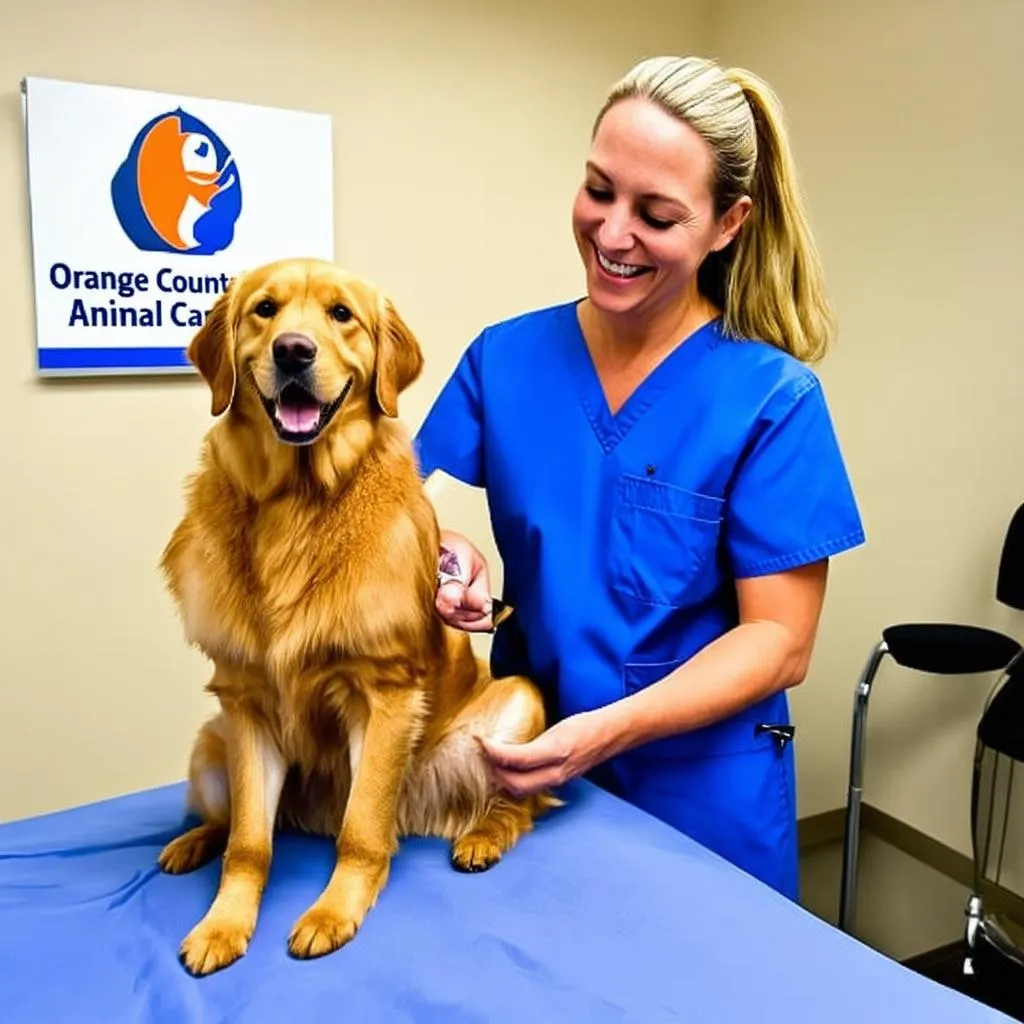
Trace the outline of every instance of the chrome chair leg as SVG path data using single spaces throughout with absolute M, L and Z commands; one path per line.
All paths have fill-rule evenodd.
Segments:
M 961 967 L 961 971 L 964 976 L 972 976 L 975 972 L 973 955 L 977 945 L 979 931 L 982 925 L 984 914 L 981 897 L 976 893 L 972 893 L 968 900 L 965 911 L 966 923 L 964 937 L 966 951 Z
M 864 667 L 855 692 L 849 775 L 842 866 L 842 875 L 838 923 L 841 930 L 850 933 L 852 929 L 857 887 L 862 789 L 868 704 L 873 680 L 883 659 L 889 651 L 885 641 L 880 641 L 873 649 Z

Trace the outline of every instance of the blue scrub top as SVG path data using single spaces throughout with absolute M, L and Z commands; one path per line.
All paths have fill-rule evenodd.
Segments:
M 491 656 L 495 673 L 524 672 L 544 689 L 552 715 L 567 715 L 603 706 L 658 680 L 738 623 L 735 579 L 782 571 L 836 554 L 864 542 L 863 528 L 819 380 L 812 370 L 772 345 L 728 338 L 717 319 L 692 334 L 654 369 L 615 415 L 610 412 L 578 321 L 576 301 L 524 314 L 486 329 L 469 345 L 415 438 L 424 477 L 437 469 L 486 491 L 492 527 L 504 571 L 503 597 L 516 612 L 495 634 Z M 743 809 L 735 791 L 709 798 L 709 780 L 729 775 L 721 766 L 708 775 L 711 756 L 752 754 L 777 745 L 757 725 L 790 723 L 786 698 L 781 692 L 723 722 L 635 749 L 604 768 L 619 791 L 729 855 L 729 842 L 716 840 L 722 809 L 731 803 L 752 822 L 757 808 Z M 795 827 L 791 761 L 775 779 L 752 784 L 748 802 L 788 801 L 781 817 Z M 706 806 L 683 812 L 685 777 Z M 756 856 L 745 865 L 757 874 Z

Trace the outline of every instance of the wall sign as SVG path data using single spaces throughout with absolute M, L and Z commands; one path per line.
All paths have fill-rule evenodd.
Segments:
M 332 127 L 328 115 L 39 78 L 23 81 L 36 323 L 37 370 L 42 374 L 192 373 L 184 349 L 231 277 L 247 268 L 290 255 L 334 259 Z

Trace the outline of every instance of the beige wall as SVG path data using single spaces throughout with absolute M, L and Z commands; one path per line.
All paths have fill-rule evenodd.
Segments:
M 4 109 L 0 125 L 0 216 L 7 227 L 0 295 L 7 318 L 6 444 L 1 448 L 3 571 L 0 575 L 0 818 L 29 813 L 179 778 L 192 731 L 209 706 L 201 694 L 206 666 L 185 648 L 154 566 L 180 508 L 180 485 L 208 423 L 206 394 L 197 382 L 38 383 L 32 373 L 32 326 L 19 77 L 38 74 L 330 111 L 335 120 L 338 258 L 386 284 L 425 344 L 429 366 L 403 410 L 416 423 L 462 347 L 486 321 L 573 294 L 581 285 L 567 221 L 591 118 L 604 85 L 649 51 L 703 52 L 755 68 L 777 86 L 786 104 L 842 325 L 842 344 L 822 370 L 871 536 L 867 548 L 837 561 L 812 676 L 793 699 L 799 727 L 801 813 L 811 814 L 843 803 L 853 685 L 869 647 L 884 622 L 952 617 L 1024 632 L 1022 617 L 996 609 L 991 596 L 1002 526 L 1024 491 L 1024 380 L 1010 301 L 1020 288 L 1024 215 L 1013 191 L 1022 147 L 1014 131 L 1024 76 L 1016 51 L 1024 28 L 1024 8 L 1015 0 L 869 2 L 846 8 L 807 0 L 647 3 L 641 10 L 609 2 L 506 5 L 390 0 L 375 5 L 180 2 L 174 15 L 118 0 L 102 0 L 79 13 L 73 3 L 34 3 L 0 38 Z M 888 667 L 872 704 L 867 799 L 965 852 L 972 727 L 986 689 L 984 681 L 919 679 Z M 456 488 L 442 500 L 449 521 L 487 539 L 483 501 Z
M 843 341 L 822 371 L 866 518 L 870 542 L 861 554 L 837 562 L 832 594 L 811 678 L 794 701 L 802 742 L 801 798 L 806 813 L 843 803 L 853 689 L 867 651 L 883 624 L 904 620 L 952 619 L 1005 629 L 1024 639 L 1024 617 L 996 605 L 992 594 L 1004 526 L 1024 494 L 1024 376 L 1017 304 L 1024 272 L 1024 207 L 1017 193 L 1024 148 L 1018 128 L 1024 77 L 1019 44 L 1024 35 L 1024 6 L 1017 0 L 976 0 L 972 4 L 931 0 L 875 0 L 849 5 L 790 0 L 772 3 L 720 0 L 709 28 L 717 56 L 732 64 L 748 64 L 774 83 L 785 99 L 841 322 Z M 991 681 L 988 677 L 948 679 L 914 676 L 888 663 L 872 699 L 865 798 L 874 805 L 969 854 L 969 788 L 974 725 Z
M 426 347 L 428 368 L 403 409 L 415 424 L 464 345 L 488 321 L 572 294 L 582 286 L 568 221 L 593 116 L 605 87 L 634 61 L 653 49 L 701 49 L 700 25 L 690 4 L 649 0 L 641 10 L 606 0 L 551 3 L 381 0 L 371 4 L 281 0 L 184 1 L 154 6 L 121 0 L 42 0 L 22 7 L 0 35 L 0 222 L 7 227 L 0 245 L 0 306 L 5 314 L 4 444 L 0 448 L 0 544 L 0 818 L 32 813 L 180 778 L 194 728 L 210 706 L 200 690 L 208 674 L 203 660 L 187 650 L 155 569 L 160 551 L 180 511 L 181 484 L 208 424 L 208 395 L 197 381 L 39 383 L 33 375 L 33 324 L 19 79 L 40 75 L 326 111 L 335 119 L 337 258 L 386 285 Z M 483 501 L 454 491 L 444 502 L 454 522 L 487 539 Z

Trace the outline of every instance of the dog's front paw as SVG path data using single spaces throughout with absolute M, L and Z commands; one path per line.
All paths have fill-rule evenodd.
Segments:
M 334 952 L 353 938 L 359 926 L 355 920 L 328 908 L 313 906 L 296 922 L 289 939 L 289 950 L 293 956 L 303 959 L 310 959 Z
M 225 848 L 227 837 L 227 829 L 219 825 L 204 823 L 190 830 L 167 844 L 159 855 L 158 862 L 161 869 L 168 874 L 181 874 L 195 870 L 217 857 Z
M 216 918 L 208 918 L 198 924 L 181 944 L 180 959 L 190 973 L 197 976 L 206 975 L 229 965 L 246 954 L 250 937 L 249 929 L 242 925 Z

